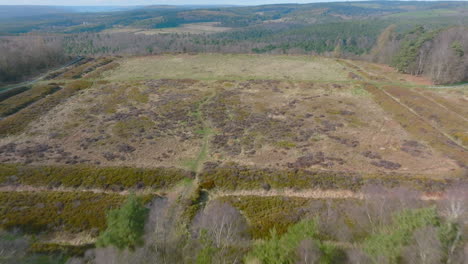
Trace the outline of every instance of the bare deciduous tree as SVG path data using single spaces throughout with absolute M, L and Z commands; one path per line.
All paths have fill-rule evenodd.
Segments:
M 314 241 L 310 239 L 306 239 L 306 240 L 301 241 L 297 250 L 298 261 L 295 263 L 300 264 L 313 264 L 318 263 L 321 257 L 321 252 L 317 245 Z
M 207 206 L 203 211 L 196 216 L 193 222 L 193 229 L 197 235 L 202 230 L 206 230 L 209 236 L 213 241 L 217 248 L 223 248 L 229 245 L 233 245 L 245 240 L 248 236 L 247 228 L 247 224 L 244 218 L 237 209 L 226 203 L 215 201 L 207 205 Z
M 443 254 L 442 253 L 442 246 L 438 236 L 438 232 L 437 228 L 433 227 L 426 227 L 417 230 L 414 232 L 413 239 L 414 241 L 406 249 L 403 255 L 406 262 L 407 263 L 436 264 L 441 262 Z

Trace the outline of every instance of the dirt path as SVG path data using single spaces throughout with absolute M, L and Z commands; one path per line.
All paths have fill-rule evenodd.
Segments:
M 20 185 L 8 185 L 6 186 L 0 186 L 0 192 L 89 192 L 101 194 L 108 194 L 129 195 L 130 193 L 134 193 L 140 195 L 152 194 L 157 195 L 162 195 L 163 191 L 143 190 L 132 190 L 116 191 L 93 188 L 85 189 L 87 188 L 79 188 L 63 187 L 53 188 L 40 186 Z
M 253 189 L 251 190 L 245 190 L 225 191 L 217 190 L 209 192 L 209 200 L 214 200 L 221 197 L 238 196 L 274 197 L 276 196 L 297 198 L 316 199 L 364 199 L 364 194 L 360 192 L 355 192 L 348 190 L 332 190 L 310 189 L 301 190 L 283 189 L 274 189 L 267 191 L 263 189 Z M 117 191 L 106 190 L 95 188 L 89 189 L 60 187 L 56 188 L 40 187 L 23 185 L 13 186 L 0 186 L 0 192 L 87 192 L 108 194 L 129 195 L 131 192 L 139 195 L 146 195 L 151 194 L 158 195 L 162 195 L 163 191 L 143 190 L 128 190 L 116 192 Z M 421 200 L 440 200 L 443 196 L 439 193 L 434 194 L 425 194 L 421 195 Z M 180 192 L 174 191 L 169 193 L 180 193 L 185 194 L 190 193 L 186 188 L 184 192 Z
M 216 94 L 214 93 L 208 97 L 202 102 L 199 105 L 197 109 L 196 115 L 200 122 L 202 123 L 203 127 L 202 131 L 203 135 L 203 142 L 199 152 L 198 153 L 196 158 L 192 161 L 190 165 L 190 169 L 198 175 L 202 171 L 202 166 L 206 159 L 209 154 L 209 145 L 211 138 L 214 133 L 208 120 L 203 117 L 202 107 L 210 101 Z
M 210 195 L 210 201 L 221 197 L 236 196 L 240 196 L 273 197 L 277 196 L 284 197 L 298 198 L 315 199 L 364 199 L 364 194 L 359 192 L 354 192 L 347 190 L 328 190 L 312 189 L 297 191 L 289 189 L 281 190 L 275 190 L 273 189 L 268 191 L 261 189 L 254 190 L 226 191 L 213 191 Z M 440 194 L 423 194 L 419 199 L 427 201 L 436 200 L 440 200 L 443 196 Z

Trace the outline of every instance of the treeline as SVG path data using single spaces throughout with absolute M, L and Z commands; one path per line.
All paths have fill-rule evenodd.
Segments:
M 370 20 L 317 24 L 312 26 L 287 23 L 273 23 L 249 27 L 233 31 L 215 34 L 160 34 L 150 35 L 130 33 L 82 33 L 57 36 L 32 36 L 4 37 L 0 38 L 0 82 L 14 82 L 62 64 L 71 56 L 134 55 L 146 55 L 166 53 L 253 53 L 276 54 L 309 54 L 369 60 L 390 65 L 405 73 L 430 76 L 436 84 L 468 82 L 468 30 L 466 26 L 451 27 L 442 29 L 427 28 L 420 26 L 401 33 L 401 28 L 395 25 L 388 26 L 385 21 Z
M 202 209 L 199 200 L 191 202 L 182 197 L 162 198 L 155 199 L 148 209 L 137 197 L 131 196 L 121 208 L 112 210 L 107 217 L 107 229 L 98 236 L 96 249 L 90 250 L 82 257 L 76 257 L 68 260 L 68 264 L 95 263 L 197 263 L 201 264 L 236 263 L 261 264 L 365 263 L 398 263 L 402 264 L 419 263 L 463 263 L 466 257 L 466 218 L 468 211 L 466 186 L 458 186 L 449 190 L 439 200 L 431 202 L 421 200 L 422 194 L 409 189 L 401 188 L 386 189 L 375 185 L 368 185 L 363 190 L 363 200 L 311 200 L 296 209 L 297 214 L 289 214 L 283 217 L 294 217 L 293 224 L 283 231 L 273 228 L 267 236 L 254 239 L 249 226 L 250 220 L 228 198 L 211 201 Z M 263 207 L 255 210 L 267 212 L 273 208 L 278 211 L 265 217 L 277 217 L 283 214 L 282 210 L 292 210 L 287 206 L 294 198 L 278 197 L 233 197 L 232 201 L 252 200 L 246 203 L 252 206 L 256 204 L 255 199 L 259 201 L 268 200 Z
M 98 55 L 121 54 L 142 55 L 172 52 L 191 52 L 250 53 L 283 54 L 323 54 L 332 52 L 339 48 L 342 53 L 357 55 L 367 53 L 373 46 L 381 31 L 385 28 L 386 24 L 378 21 L 351 21 L 336 23 L 318 24 L 313 26 L 282 23 L 274 23 L 265 25 L 250 27 L 230 32 L 207 35 L 181 34 L 163 34 L 151 35 L 128 33 L 86 33 L 70 35 L 65 37 L 65 48 L 68 54 L 83 55 Z
M 438 30 L 428 30 L 421 26 L 416 27 L 409 31 L 402 33 L 397 33 L 394 24 L 385 29 L 380 36 L 376 45 L 371 54 L 371 59 L 376 62 L 388 64 L 402 72 L 417 75 L 425 75 L 431 78 L 437 84 L 444 84 L 468 82 L 468 27 L 459 26 Z
M 15 82 L 20 81 L 39 73 L 62 64 L 66 62 L 70 57 L 63 50 L 61 38 L 55 37 L 32 36 L 24 35 L 26 36 L 12 37 L 0 37 L 0 82 Z

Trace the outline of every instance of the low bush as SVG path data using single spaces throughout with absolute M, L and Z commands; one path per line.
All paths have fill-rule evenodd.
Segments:
M 275 228 L 271 232 L 270 238 L 255 245 L 250 253 L 247 257 L 248 260 L 256 260 L 262 263 L 279 264 L 298 263 L 299 257 L 298 250 L 302 243 L 309 240 L 311 244 L 307 250 L 311 250 L 311 248 L 316 248 L 315 252 L 308 252 L 313 255 L 312 257 L 317 259 L 319 263 L 341 263 L 343 254 L 333 245 L 323 243 L 318 239 L 319 234 L 317 222 L 313 220 L 303 220 L 289 227 L 286 233 L 281 236 L 277 234 Z
M 18 184 L 36 186 L 40 186 L 57 187 L 61 186 L 66 187 L 76 187 L 111 189 L 116 190 L 133 188 L 142 189 L 140 188 L 167 189 L 173 187 L 182 180 L 192 177 L 192 174 L 183 170 L 174 168 L 163 168 L 145 169 L 125 167 L 99 167 L 82 165 L 70 166 L 28 166 L 16 164 L 0 164 L 0 184 Z
M 4 119 L 0 120 L 0 136 L 4 136 L 14 134 L 18 134 L 24 131 L 24 129 L 28 126 L 30 122 L 38 118 L 43 114 L 47 112 L 59 104 L 64 100 L 70 97 L 79 91 L 91 87 L 92 83 L 88 81 L 78 80 L 68 84 L 62 89 L 40 100 L 26 108 L 20 111 L 13 115 L 11 115 Z
M 110 209 L 119 207 L 125 200 L 127 196 L 116 194 L 109 194 L 86 192 L 0 192 L 0 227 L 7 230 L 18 228 L 25 232 L 34 234 L 42 232 L 53 231 L 64 231 L 74 233 L 93 230 L 91 229 L 104 230 L 106 227 L 105 213 Z M 154 195 L 148 195 L 143 197 L 143 201 L 147 203 L 153 199 Z
M 28 253 L 33 254 L 57 255 L 74 256 L 83 256 L 87 250 L 94 248 L 94 244 L 74 245 L 67 245 L 51 243 L 32 243 L 28 250 Z
M 271 188 L 282 189 L 286 188 L 297 189 L 307 189 L 318 188 L 326 190 L 329 189 L 334 189 L 358 191 L 366 184 L 378 184 L 387 187 L 405 186 L 426 191 L 438 191 L 442 190 L 449 184 L 450 180 L 435 180 L 426 178 L 422 176 L 406 174 L 387 174 L 385 173 L 364 175 L 350 172 L 330 171 L 312 171 L 297 169 L 278 170 L 239 166 L 234 164 L 232 165 L 207 169 L 202 172 L 200 176 L 202 187 L 209 189 L 217 188 L 225 190 L 261 189 L 264 184 L 269 184 Z
M 44 85 L 39 85 L 34 87 L 15 96 L 9 98 L 0 103 L 0 117 L 5 117 L 15 113 L 48 95 L 53 93 L 61 89 L 59 85 L 53 84 L 48 84 Z
M 301 208 L 308 208 L 311 200 L 303 198 L 271 197 L 261 197 L 251 196 L 241 197 L 232 196 L 219 198 L 222 201 L 231 204 L 242 212 L 248 220 L 250 228 L 250 232 L 253 238 L 265 238 L 270 234 L 270 230 L 275 229 L 278 234 L 284 234 L 290 225 L 294 224 L 304 216 L 305 211 L 302 211 Z
M 27 86 L 23 86 L 21 87 L 17 87 L 19 88 L 12 89 L 5 91 L 0 91 L 0 102 L 5 100 L 11 97 L 26 91 L 30 89 L 31 88 Z
M 410 243 L 415 230 L 426 226 L 437 225 L 439 221 L 436 209 L 434 208 L 423 208 L 421 209 L 405 210 L 395 215 L 393 220 L 393 224 L 389 226 L 385 226 L 381 231 L 369 237 L 365 242 L 363 248 L 369 255 L 373 259 L 378 262 L 383 258 L 389 262 L 387 263 L 398 263 L 398 260 L 401 256 L 404 246 Z

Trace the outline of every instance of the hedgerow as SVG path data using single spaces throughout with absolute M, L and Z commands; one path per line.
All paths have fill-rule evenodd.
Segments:
M 83 256 L 86 251 L 90 249 L 94 248 L 94 244 L 74 245 L 69 245 L 50 243 L 32 243 L 28 250 L 28 253 L 33 254 L 37 254 L 54 255 L 56 254 L 68 256 Z
M 59 104 L 64 100 L 70 97 L 79 91 L 91 87 L 92 83 L 88 81 L 81 80 L 77 80 L 68 84 L 62 89 L 48 96 L 43 98 L 35 103 L 26 108 L 25 108 L 20 111 L 1 120 L 0 121 L 0 136 L 4 136 L 8 135 L 21 133 L 28 125 L 32 121 L 40 117 L 40 116 Z
M 0 192 L 0 227 L 7 230 L 15 228 L 18 228 L 25 232 L 34 234 L 46 231 L 64 231 L 74 233 L 88 231 L 95 229 L 102 231 L 106 228 L 106 212 L 110 209 L 119 207 L 125 200 L 127 196 L 116 194 L 109 194 L 85 192 Z M 142 198 L 146 204 L 153 199 L 154 195 L 147 195 Z
M 62 88 L 56 84 L 47 84 L 45 85 L 39 85 L 32 88 L 19 94 L 9 98 L 0 103 L 0 117 L 5 117 L 12 114 L 17 112 L 24 108 L 41 99 L 48 95 L 54 93 Z
M 285 188 L 298 189 L 305 189 L 318 188 L 326 190 L 329 189 L 334 189 L 358 191 L 366 184 L 377 184 L 389 187 L 405 186 L 428 191 L 438 191 L 442 190 L 449 184 L 449 180 L 439 180 L 429 179 L 422 176 L 406 174 L 390 174 L 380 173 L 364 175 L 358 173 L 334 171 L 312 171 L 296 169 L 290 169 L 280 170 L 238 166 L 234 164 L 235 165 L 214 168 L 205 170 L 200 175 L 201 188 L 210 189 L 216 188 L 226 190 L 235 190 L 260 189 L 267 184 L 273 188 L 281 189 Z
M 182 180 L 192 177 L 192 174 L 183 170 L 174 168 L 162 168 L 146 169 L 126 167 L 100 167 L 83 165 L 65 166 L 28 166 L 16 164 L 0 164 L 0 184 L 17 184 L 37 186 L 60 187 L 58 186 L 69 187 L 97 188 L 118 190 L 123 188 L 127 189 L 132 188 L 168 189 L 174 186 Z

